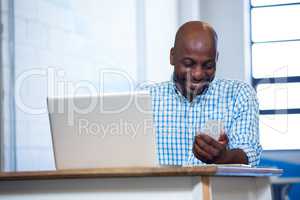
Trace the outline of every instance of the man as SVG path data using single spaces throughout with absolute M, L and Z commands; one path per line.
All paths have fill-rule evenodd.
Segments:
M 254 166 L 258 164 L 261 152 L 261 146 L 259 142 L 258 119 L 258 104 L 255 92 L 249 85 L 238 81 L 215 79 L 216 63 L 218 58 L 217 45 L 217 35 L 211 26 L 206 23 L 198 21 L 194 21 L 183 24 L 179 29 L 176 34 L 174 46 L 170 52 L 170 62 L 174 67 L 172 81 L 152 85 L 150 88 L 153 102 L 154 120 L 157 133 L 157 145 L 160 165 L 196 165 L 205 163 L 226 164 L 232 163 L 247 164 Z M 224 129 L 220 135 L 219 139 L 215 140 L 203 131 L 205 124 L 208 120 L 222 121 L 224 124 Z

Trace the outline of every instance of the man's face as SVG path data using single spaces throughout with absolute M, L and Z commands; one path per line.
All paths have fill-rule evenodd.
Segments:
M 171 49 L 170 56 L 170 62 L 174 67 L 174 80 L 177 87 L 184 96 L 191 100 L 197 95 L 201 94 L 203 91 L 214 78 L 216 70 L 217 53 L 215 45 L 208 45 L 200 41 L 188 41 L 182 42 L 175 47 Z

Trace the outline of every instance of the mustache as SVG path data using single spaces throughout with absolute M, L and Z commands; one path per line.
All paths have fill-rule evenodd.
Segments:
M 214 77 L 215 76 L 211 77 L 204 77 L 204 78 L 200 80 L 196 80 L 194 79 L 189 75 L 184 76 L 180 77 L 176 76 L 174 72 L 173 77 L 173 81 L 175 82 L 182 83 L 189 82 L 197 84 L 200 83 L 204 83 L 208 84 L 213 81 Z

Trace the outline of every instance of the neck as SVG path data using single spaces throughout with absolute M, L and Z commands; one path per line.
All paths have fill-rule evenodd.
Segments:
M 185 97 L 186 97 L 189 102 L 192 102 L 194 98 L 195 99 L 198 95 L 202 95 L 206 89 L 207 89 L 209 85 L 204 86 L 200 91 L 194 92 L 189 92 L 184 88 L 182 87 L 180 83 L 175 82 L 175 85 L 178 91 Z

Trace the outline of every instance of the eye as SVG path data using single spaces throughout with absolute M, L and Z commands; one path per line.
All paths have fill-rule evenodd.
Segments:
M 215 61 L 207 61 L 209 62 L 205 62 L 203 65 L 203 69 L 209 70 L 214 69 L 216 64 Z
M 194 65 L 195 63 L 193 60 L 189 59 L 184 59 L 183 61 L 183 65 L 187 67 L 190 67 Z

